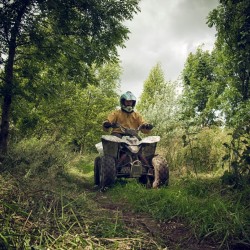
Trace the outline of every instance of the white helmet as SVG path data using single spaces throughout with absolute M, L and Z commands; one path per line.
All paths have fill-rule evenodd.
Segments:
M 120 103 L 121 109 L 125 111 L 126 112 L 130 113 L 134 111 L 134 108 L 136 104 L 136 98 L 132 92 L 128 91 L 127 92 L 121 95 L 120 99 Z M 126 106 L 124 102 L 125 100 L 129 101 L 133 101 L 132 104 L 132 106 Z

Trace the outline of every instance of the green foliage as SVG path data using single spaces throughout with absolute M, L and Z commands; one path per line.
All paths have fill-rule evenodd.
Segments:
M 70 160 L 72 156 L 67 151 L 65 146 L 54 138 L 50 136 L 44 136 L 40 139 L 33 137 L 34 138 L 25 139 L 11 146 L 9 154 L 6 157 L 3 163 L 4 167 L 3 170 L 13 171 L 17 168 L 20 173 L 27 177 L 33 177 L 37 174 L 55 176 L 55 175 L 63 173 L 65 167 Z
M 0 10 L 1 24 L 0 41 L 6 55 L 9 49 L 8 38 L 16 39 L 16 46 L 29 47 L 34 44 L 35 48 L 42 48 L 39 53 L 50 57 L 56 55 L 52 53 L 61 54 L 66 47 L 69 49 L 64 50 L 65 56 L 74 55 L 75 51 L 81 51 L 75 47 L 81 47 L 82 51 L 80 55 L 81 61 L 85 62 L 89 64 L 94 61 L 103 62 L 116 54 L 116 45 L 122 46 L 127 37 L 128 29 L 123 25 L 123 21 L 132 19 L 134 13 L 138 11 L 138 0 L 118 2 L 112 1 L 99 1 L 93 0 L 89 2 L 83 1 L 76 2 L 71 0 L 63 1 L 43 1 L 38 4 L 34 0 L 27 2 L 19 2 L 11 3 L 3 1 Z
M 164 141 L 169 135 L 170 136 L 176 128 L 178 123 L 178 113 L 179 109 L 178 98 L 178 86 L 177 82 L 170 82 L 165 81 L 164 74 L 159 63 L 151 70 L 147 80 L 144 82 L 143 91 L 138 104 L 137 108 L 147 121 L 152 123 L 155 127 L 154 128 L 153 133 L 161 136 Z
M 169 137 L 161 143 L 159 151 L 165 156 L 172 170 L 172 171 L 176 171 L 182 175 L 187 175 L 195 173 L 214 173 L 220 170 L 222 165 L 222 157 L 226 152 L 226 151 L 221 142 L 229 142 L 230 138 L 227 133 L 227 130 L 214 127 L 213 128 L 193 129 L 189 128 L 189 129 L 176 132 L 173 137 Z
M 44 95 L 53 92 L 55 83 L 58 88 L 61 82 L 65 83 L 70 81 L 76 83 L 84 77 L 83 86 L 91 83 L 91 65 L 96 64 L 99 66 L 107 62 L 113 61 L 117 61 L 117 46 L 124 46 L 124 41 L 129 38 L 127 35 L 129 31 L 124 25 L 124 21 L 132 19 L 134 13 L 139 11 L 138 4 L 139 0 L 119 1 L 113 0 L 108 2 L 104 0 L 78 1 L 69 0 L 65 1 L 40 1 L 33 0 L 29 1 L 2 1 L 0 11 L 0 43 L 1 51 L 7 58 L 2 62 L 4 70 L 0 85 L 0 92 L 2 96 L 2 109 L 0 139 L 0 154 L 5 155 L 7 151 L 10 124 L 12 116 L 12 111 L 16 108 L 11 106 L 16 97 L 30 99 L 37 101 L 36 96 L 43 92 Z M 44 75 L 47 75 L 46 84 L 39 85 L 39 83 L 44 81 Z M 59 80 L 61 76 L 61 81 L 53 81 L 57 78 Z
M 183 155 L 182 157 L 184 161 L 184 166 L 186 166 L 187 170 L 196 172 L 210 172 L 218 170 L 221 166 L 221 156 L 225 151 L 220 141 L 228 140 L 227 135 L 225 131 L 219 128 L 212 128 L 214 129 L 207 128 L 203 128 L 202 130 L 193 133 L 188 131 L 182 136 L 183 142 L 183 148 L 181 151 Z
M 38 136 L 39 137 L 45 134 L 56 136 L 59 139 L 72 144 L 72 149 L 78 151 L 91 150 L 100 139 L 102 132 L 101 124 L 110 110 L 115 108 L 118 102 L 118 97 L 116 90 L 119 85 L 120 67 L 116 64 L 107 64 L 101 67 L 92 66 L 92 75 L 99 86 L 90 84 L 84 89 L 80 81 L 79 85 L 72 82 L 60 82 L 60 84 L 56 84 L 53 93 L 48 93 L 45 97 L 43 93 L 36 96 L 37 102 L 35 103 L 27 102 L 21 99 L 17 104 L 15 111 L 15 125 L 12 132 L 12 138 L 18 137 L 20 140 L 24 137 Z M 54 79 L 58 82 L 60 79 Z
M 137 105 L 137 109 L 141 112 L 142 112 L 146 113 L 146 109 L 147 111 L 151 105 L 154 105 L 155 101 L 155 97 L 161 93 L 161 91 L 165 84 L 164 74 L 161 68 L 161 66 L 158 62 L 158 64 L 152 68 L 147 79 L 144 83 L 143 87 L 143 91 L 140 97 L 140 99 Z
M 249 99 L 249 82 L 250 54 L 249 39 L 250 35 L 249 28 L 249 20 L 250 6 L 249 1 L 245 0 L 236 1 L 232 0 L 227 1 L 221 0 L 219 6 L 211 12 L 208 17 L 208 22 L 209 27 L 215 26 L 217 33 L 216 45 L 212 53 L 202 51 L 202 47 L 198 48 L 195 54 L 190 54 L 187 59 L 182 75 L 184 87 L 184 94 L 182 100 L 182 117 L 184 120 L 207 126 L 224 123 L 228 125 L 233 126 L 235 120 L 242 107 Z
M 184 87 L 183 94 L 181 101 L 182 105 L 182 119 L 185 120 L 195 121 L 196 125 L 200 124 L 203 126 L 209 126 L 215 124 L 217 116 L 215 112 L 218 108 L 217 93 L 214 88 L 216 85 L 214 73 L 214 67 L 215 63 L 214 58 L 208 51 L 203 51 L 202 47 L 198 47 L 195 53 L 196 54 L 190 53 L 186 61 L 184 69 L 182 73 L 183 83 Z
M 249 137 L 250 131 L 250 127 L 248 124 L 245 126 L 239 127 L 233 130 L 232 137 L 230 143 L 225 143 L 223 144 L 227 150 L 227 154 L 225 154 L 223 158 L 224 162 L 229 165 L 229 170 L 225 172 L 222 178 L 223 183 L 234 187 L 235 188 L 241 188 L 246 186 L 250 184 L 250 135 Z
M 249 41 L 250 33 L 249 29 L 250 21 L 250 4 L 248 0 L 244 0 L 236 1 L 232 0 L 226 1 L 222 0 L 217 8 L 212 11 L 208 17 L 208 24 L 210 27 L 215 26 L 217 31 L 216 50 L 216 59 L 217 63 L 215 72 L 220 83 L 224 89 L 221 99 L 224 108 L 223 109 L 229 124 L 231 125 L 231 119 L 237 112 L 242 102 L 245 102 L 249 100 L 249 84 L 250 50 Z

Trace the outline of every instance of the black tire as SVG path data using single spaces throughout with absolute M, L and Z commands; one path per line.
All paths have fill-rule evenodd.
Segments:
M 159 156 L 155 156 L 152 160 L 152 162 L 154 169 L 154 177 L 153 188 L 156 188 L 162 186 L 167 186 L 169 182 L 169 170 L 168 165 L 166 161 L 163 157 Z
M 104 156 L 100 159 L 99 178 L 99 186 L 102 190 L 103 189 L 112 185 L 113 184 L 114 184 L 116 178 L 116 174 L 115 159 L 112 157 L 108 156 Z
M 139 177 L 138 181 L 142 184 L 145 184 L 143 185 L 147 184 L 147 176 L 146 175 L 144 176 Z
M 94 183 L 95 185 L 99 185 L 100 183 L 100 175 L 99 177 L 100 171 L 101 157 L 99 156 L 95 158 L 94 165 Z
M 153 180 L 154 182 L 154 177 L 150 176 L 145 176 L 147 175 L 139 177 L 138 182 L 144 185 L 145 185 L 146 188 L 152 188 Z

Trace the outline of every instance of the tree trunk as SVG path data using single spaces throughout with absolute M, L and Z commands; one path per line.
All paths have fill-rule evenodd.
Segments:
M 10 46 L 9 51 L 9 55 L 7 64 L 5 70 L 5 78 L 3 92 L 2 114 L 2 116 L 0 128 L 1 128 L 0 133 L 0 161 L 7 152 L 8 138 L 9 133 L 10 113 L 11 104 L 12 100 L 13 88 L 13 69 L 15 53 L 15 43 L 13 43 L 13 46 Z
M 1 128 L 0 133 L 0 161 L 7 152 L 9 130 L 10 116 L 10 111 L 12 99 L 13 91 L 13 72 L 14 60 L 16 48 L 15 41 L 13 41 L 12 46 L 9 47 L 9 51 L 8 60 L 7 64 L 5 68 L 5 78 L 3 92 L 2 114 L 2 116 L 0 128 Z
M 9 126 L 10 120 L 10 116 L 11 104 L 13 96 L 13 87 L 14 89 L 13 80 L 14 61 L 15 57 L 17 44 L 17 38 L 19 34 L 20 24 L 21 26 L 21 21 L 23 17 L 27 7 L 29 4 L 30 0 L 25 0 L 17 11 L 17 15 L 12 28 L 6 27 L 6 31 L 9 33 L 10 37 L 8 44 L 8 58 L 7 63 L 5 69 L 5 79 L 3 89 L 3 94 L 2 113 L 0 129 L 0 162 L 4 156 L 7 152 L 8 146 Z
M 1 123 L 0 140 L 0 153 L 1 157 L 7 153 L 8 138 L 9 132 L 9 121 L 11 102 L 12 98 L 9 94 L 8 96 L 4 96 L 2 108 L 2 119 Z

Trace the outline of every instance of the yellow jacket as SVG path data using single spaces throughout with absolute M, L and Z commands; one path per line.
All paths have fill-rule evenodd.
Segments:
M 139 126 L 143 124 L 145 124 L 145 122 L 143 118 L 139 113 L 134 111 L 130 113 L 128 113 L 120 109 L 121 110 L 116 110 L 109 114 L 106 121 L 110 122 L 111 123 L 118 123 L 124 127 L 132 129 L 138 129 Z M 113 128 L 112 131 L 112 133 L 123 133 L 120 128 Z M 143 133 L 147 134 L 151 131 L 144 129 L 139 130 Z M 110 129 L 107 129 L 104 127 L 103 126 L 103 130 L 107 132 Z

